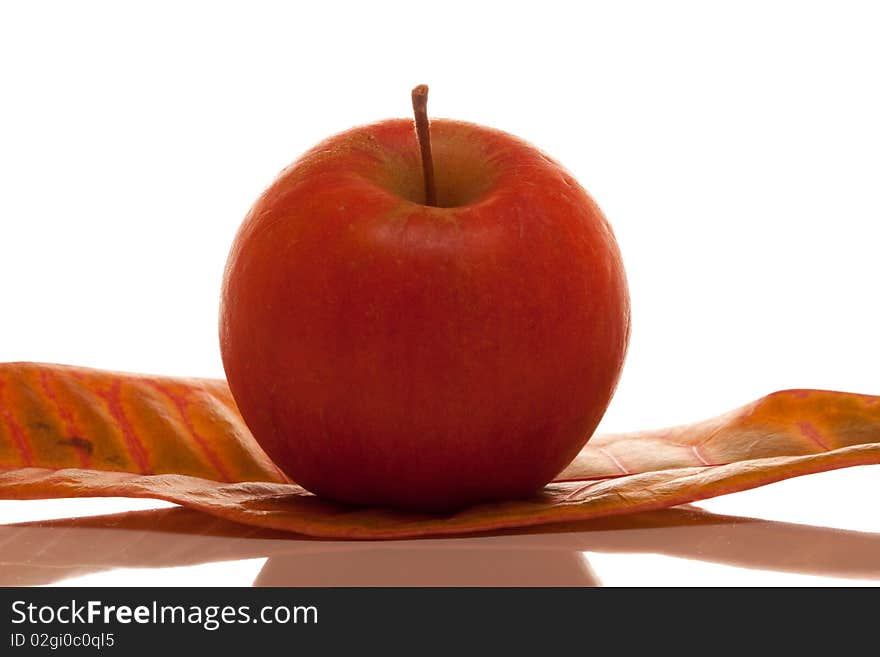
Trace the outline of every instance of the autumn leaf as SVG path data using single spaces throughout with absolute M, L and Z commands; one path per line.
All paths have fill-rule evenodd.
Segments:
M 116 373 L 77 367 L 28 363 L 0 364 L 0 470 L 32 466 L 52 469 L 77 468 L 154 474 L 169 473 L 185 474 L 218 481 L 288 481 L 257 444 L 242 419 L 224 380 L 188 379 Z
M 720 465 L 771 457 L 805 456 L 832 452 L 843 448 L 880 442 L 880 397 L 850 393 L 815 390 L 787 390 L 771 394 L 734 411 L 703 422 L 673 428 L 594 437 L 557 479 L 562 481 L 605 478 L 680 467 Z
M 0 496 L 15 499 L 121 496 L 162 499 L 237 522 L 323 538 L 382 539 L 449 535 L 568 522 L 659 509 L 746 489 L 800 475 L 856 465 L 880 463 L 880 397 L 828 391 L 792 390 L 774 393 L 740 409 L 705 422 L 665 430 L 595 437 L 557 480 L 530 499 L 483 504 L 441 516 L 345 506 L 320 499 L 285 479 L 259 448 L 241 419 L 224 382 L 112 373 L 63 366 L 15 363 L 0 367 Z

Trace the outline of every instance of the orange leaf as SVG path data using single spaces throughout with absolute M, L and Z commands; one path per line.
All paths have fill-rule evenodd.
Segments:
M 170 473 L 185 474 L 224 482 L 253 480 L 283 482 L 288 480 L 257 445 L 239 414 L 225 381 L 205 379 L 186 379 L 118 373 L 70 366 L 24 363 L 0 364 L 0 470 L 31 466 L 57 469 L 73 467 L 152 474 Z
M 690 466 L 718 465 L 776 456 L 803 456 L 830 452 L 846 447 L 880 442 L 880 397 L 850 393 L 814 390 L 787 390 L 773 393 L 734 411 L 703 422 L 666 429 L 594 437 L 568 467 L 558 476 L 559 481 L 594 479 Z
M 294 484 L 285 482 L 248 433 L 223 382 L 114 374 L 60 366 L 12 364 L 0 366 L 0 464 L 9 471 L 0 474 L 0 497 L 17 498 L 125 496 L 163 499 L 242 523 L 329 538 L 398 538 L 453 534 L 572 521 L 662 508 L 758 486 L 794 476 L 855 465 L 880 463 L 880 397 L 835 392 L 798 390 L 778 392 L 713 420 L 673 429 L 595 438 L 556 481 L 533 498 L 481 505 L 443 516 L 349 507 L 322 500 Z

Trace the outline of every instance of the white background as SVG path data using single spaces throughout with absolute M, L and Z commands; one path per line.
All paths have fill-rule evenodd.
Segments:
M 616 230 L 627 269 L 633 305 L 633 337 L 621 384 L 600 431 L 638 429 L 702 419 L 783 387 L 812 387 L 880 394 L 880 305 L 877 290 L 880 273 L 880 14 L 869 2 L 460 3 L 183 3 L 7 2 L 0 5 L 0 361 L 30 360 L 179 375 L 222 376 L 216 330 L 220 280 L 228 248 L 250 204 L 281 169 L 314 142 L 353 125 L 410 113 L 409 89 L 422 81 L 431 85 L 430 114 L 488 124 L 524 137 L 562 162 L 595 197 Z M 809 508 L 846 506 L 850 511 L 814 516 L 814 525 L 871 515 L 880 489 L 877 467 L 807 478 Z M 0 522 L 89 510 L 88 502 L 26 503 L 0 503 Z M 774 503 L 797 516 L 798 504 L 775 487 L 759 492 L 761 504 L 724 507 L 726 512 L 773 515 Z M 633 557 L 623 570 L 649 584 L 656 568 Z

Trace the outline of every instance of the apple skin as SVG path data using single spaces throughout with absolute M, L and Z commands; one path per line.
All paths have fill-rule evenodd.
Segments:
M 630 334 L 629 296 L 621 257 L 612 230 L 594 201 L 566 170 L 534 147 L 507 133 L 464 122 L 436 119 L 431 126 L 439 206 L 425 206 L 418 146 L 412 120 L 394 119 L 355 128 L 325 140 L 287 168 L 254 204 L 236 236 L 225 270 L 220 311 L 220 348 L 232 393 L 256 440 L 291 479 L 314 493 L 340 502 L 428 511 L 453 510 L 473 503 L 530 496 L 557 475 L 582 448 L 603 416 L 618 381 Z

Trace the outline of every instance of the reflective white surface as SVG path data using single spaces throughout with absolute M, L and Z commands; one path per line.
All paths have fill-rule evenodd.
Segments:
M 880 585 L 880 520 L 875 501 L 880 495 L 880 466 L 868 466 L 808 476 L 710 500 L 693 506 L 551 528 L 498 535 L 404 541 L 369 542 L 316 540 L 234 524 L 163 503 L 140 500 L 60 500 L 25 502 L 0 501 L 0 518 L 9 523 L 0 527 L 0 585 L 188 586 L 492 586 L 741 586 Z M 151 507 L 123 515 L 87 515 L 71 520 L 73 514 L 99 514 Z

